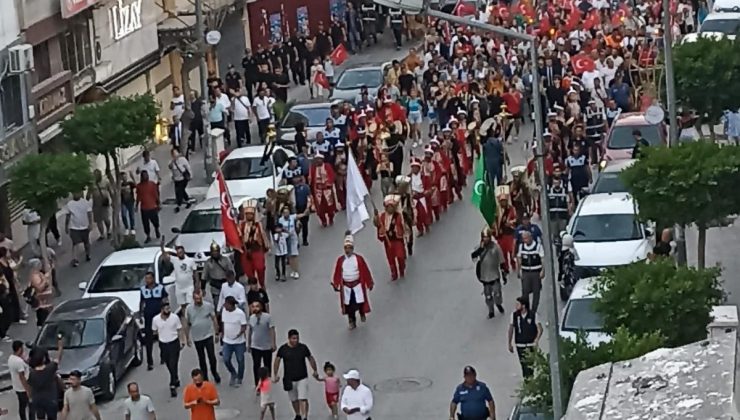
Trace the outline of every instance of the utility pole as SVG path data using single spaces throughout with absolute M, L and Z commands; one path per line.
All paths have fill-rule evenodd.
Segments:
M 201 115 L 203 122 L 203 137 L 204 165 L 206 173 L 206 179 L 210 184 L 213 180 L 213 174 L 216 168 L 216 161 L 217 157 L 213 150 L 215 146 L 212 141 L 210 134 L 210 123 L 208 118 L 209 112 L 209 105 L 207 75 L 205 31 L 202 0 L 195 0 L 196 28 L 197 45 L 199 57 L 199 62 L 200 84 L 202 105 L 201 108 Z
M 677 147 L 679 144 L 678 139 L 678 135 L 675 87 L 675 78 L 673 66 L 672 43 L 673 45 L 672 26 L 672 20 L 670 12 L 670 0 L 662 0 L 662 5 L 663 13 L 662 20 L 664 31 L 663 37 L 664 45 L 664 64 L 666 80 L 666 98 L 669 118 L 668 133 L 669 147 Z M 674 229 L 675 233 L 675 240 L 677 249 L 676 258 L 679 265 L 686 265 L 687 261 L 687 256 L 684 225 L 676 225 Z

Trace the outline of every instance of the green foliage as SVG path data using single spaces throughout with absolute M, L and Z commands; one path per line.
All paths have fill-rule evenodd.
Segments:
M 705 141 L 699 141 L 668 148 L 649 148 L 645 150 L 645 155 L 632 166 L 622 172 L 621 176 L 627 187 L 638 203 L 641 217 L 655 222 L 663 226 L 696 224 L 700 228 L 711 226 L 714 222 L 729 215 L 740 213 L 740 195 L 735 191 L 740 183 L 740 147 L 724 147 Z
M 280 100 L 277 100 L 273 106 L 273 109 L 275 116 L 276 121 L 281 122 L 295 104 L 295 100 L 289 100 L 287 103 Z
M 719 278 L 721 270 L 717 267 L 703 270 L 690 267 L 677 267 L 671 259 L 661 258 L 651 263 L 635 263 L 609 270 L 594 281 L 594 291 L 599 296 L 595 303 L 595 310 L 603 316 L 605 331 L 612 334 L 622 327 L 634 334 L 640 335 L 658 332 L 665 337 L 667 347 L 677 347 L 701 340 L 706 338 L 706 327 L 711 321 L 710 314 L 712 307 L 723 302 L 724 295 Z
M 641 335 L 633 335 L 623 328 L 619 328 L 609 343 L 603 343 L 596 347 L 592 347 L 587 343 L 585 333 L 577 334 L 575 341 L 568 339 L 561 339 L 561 361 L 560 365 L 562 380 L 564 403 L 568 401 L 574 383 L 579 372 L 606 363 L 632 359 L 646 354 L 663 346 L 664 342 L 662 337 L 656 333 L 652 333 Z M 528 405 L 547 412 L 551 410 L 552 400 L 549 364 L 549 357 L 540 350 L 534 352 L 530 353 L 529 358 L 532 363 L 534 373 L 531 377 L 524 380 L 519 391 L 519 397 Z
M 731 40 L 726 37 L 719 39 L 699 37 L 695 42 L 686 43 L 675 46 L 673 59 L 676 84 L 676 93 L 678 101 L 688 107 L 696 110 L 702 115 L 706 113 L 712 122 L 718 121 L 724 109 L 733 109 L 737 108 L 736 92 L 740 91 L 740 78 L 736 75 L 740 74 L 740 42 Z
M 115 96 L 103 102 L 95 103 L 76 108 L 75 112 L 71 118 L 62 122 L 62 132 L 65 140 L 72 150 L 88 154 L 95 154 L 112 155 L 116 149 L 142 145 L 153 136 L 159 110 L 152 94 L 145 94 L 128 97 L 119 97 Z
M 83 191 L 92 181 L 89 164 L 85 156 L 64 153 L 62 154 L 47 154 L 29 155 L 25 157 L 12 168 L 10 174 L 10 192 L 13 197 L 25 203 L 27 207 L 38 212 L 42 219 L 46 220 L 58 210 L 57 202 L 68 197 L 71 193 Z

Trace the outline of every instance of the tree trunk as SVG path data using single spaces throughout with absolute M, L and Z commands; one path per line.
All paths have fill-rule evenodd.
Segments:
M 120 213 L 121 215 L 120 189 L 120 172 L 117 157 L 116 159 L 115 152 L 106 155 L 106 174 L 109 184 L 109 189 L 111 192 L 111 223 L 112 243 L 115 249 L 121 244 Z M 113 162 L 113 171 L 116 173 L 112 173 L 111 168 L 111 159 Z
M 192 118 L 187 117 L 190 113 L 191 109 L 191 104 L 189 98 L 190 93 L 192 89 L 190 85 L 190 79 L 189 77 L 191 69 L 189 65 L 189 60 L 184 60 L 181 67 L 182 89 L 185 99 L 185 107 L 186 111 L 184 115 L 188 118 L 184 118 L 182 122 L 184 128 L 186 128 L 184 131 L 187 135 L 180 141 L 180 153 L 184 155 L 187 149 L 188 141 L 184 139 L 189 139 L 190 133 L 189 129 Z
M 49 262 L 48 253 L 46 229 L 47 228 L 50 217 L 54 217 L 56 216 L 47 216 L 43 215 L 45 216 L 41 216 L 40 229 L 39 241 L 41 256 L 42 263 L 45 270 L 50 266 Z M 31 240 L 33 238 L 28 238 Z
M 703 270 L 706 266 L 706 227 L 701 226 L 697 226 L 698 230 L 697 252 L 698 260 L 698 268 Z

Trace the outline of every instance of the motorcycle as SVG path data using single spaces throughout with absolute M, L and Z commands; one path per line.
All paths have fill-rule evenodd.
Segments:
M 567 301 L 572 292 L 577 280 L 575 269 L 575 256 L 572 252 L 563 250 L 561 238 L 557 234 L 553 242 L 558 262 L 558 281 L 560 297 L 562 301 Z

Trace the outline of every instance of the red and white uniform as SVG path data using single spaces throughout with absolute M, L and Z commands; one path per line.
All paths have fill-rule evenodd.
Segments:
M 332 281 L 332 285 L 340 294 L 340 305 L 342 314 L 347 314 L 348 308 L 351 304 L 353 295 L 354 295 L 354 301 L 359 307 L 360 313 L 364 315 L 371 311 L 369 300 L 368 291 L 374 287 L 373 279 L 367 264 L 362 256 L 358 254 L 353 253 L 349 255 L 344 254 L 338 257 L 336 261 Z
M 431 191 L 433 185 L 428 177 L 424 177 L 421 172 L 414 174 L 413 172 L 409 174 L 410 182 L 409 181 L 413 203 L 416 213 L 416 228 L 420 235 L 422 235 L 427 231 L 432 222 L 432 217 L 431 204 L 426 194 L 427 191 Z
M 313 196 L 317 214 L 319 217 L 323 226 L 333 223 L 334 216 L 336 212 L 335 179 L 335 174 L 331 165 L 326 162 L 321 164 L 315 164 L 311 166 L 309 174 L 309 183 Z
M 427 155 L 427 156 L 421 165 L 421 173 L 424 178 L 426 178 L 425 183 L 432 186 L 426 193 L 427 197 L 428 197 L 436 220 L 439 220 L 442 201 L 441 202 L 440 186 L 443 175 L 442 168 Z
M 377 237 L 383 244 L 391 272 L 392 280 L 397 280 L 398 276 L 403 277 L 405 273 L 406 259 L 405 234 L 404 221 L 401 213 L 397 211 L 390 213 L 386 211 L 378 215 L 376 223 L 377 225 Z
M 257 221 L 246 221 L 242 223 L 241 229 L 245 252 L 241 253 L 241 262 L 245 272 L 244 274 L 249 278 L 256 278 L 262 288 L 265 288 L 265 252 L 267 248 L 265 241 L 265 235 L 261 224 Z

